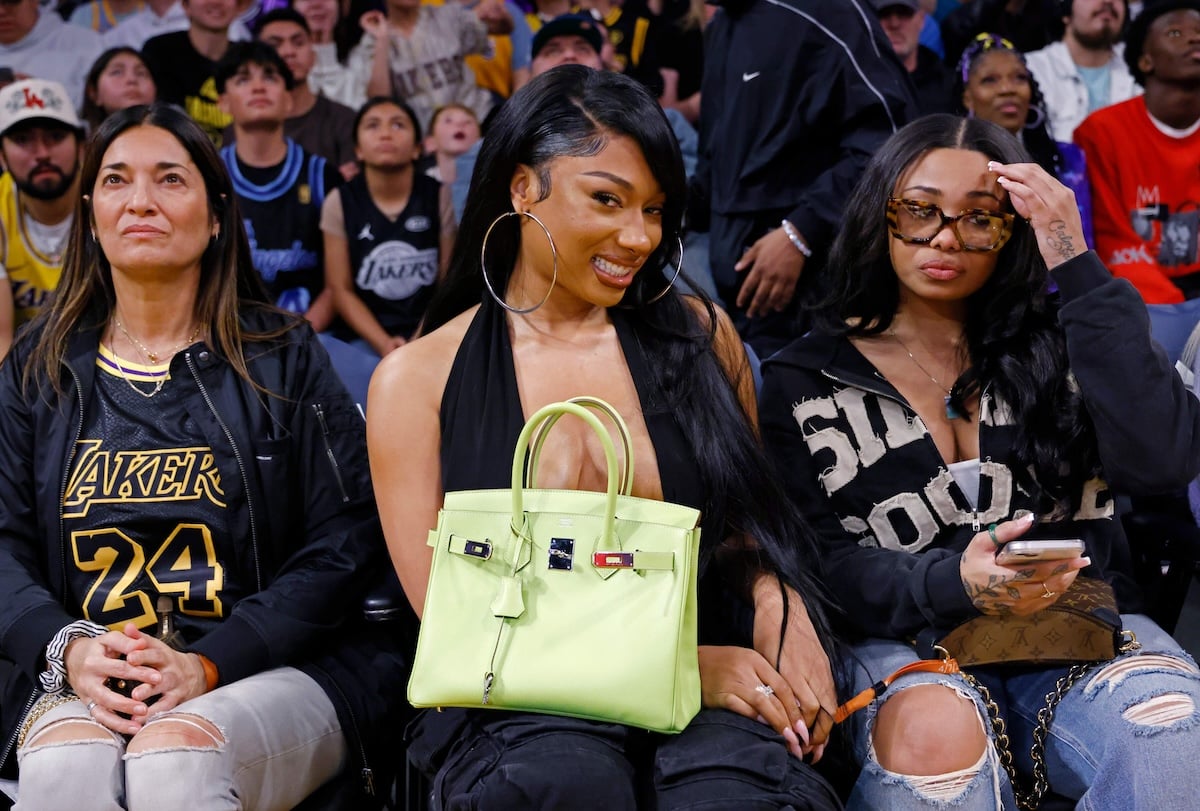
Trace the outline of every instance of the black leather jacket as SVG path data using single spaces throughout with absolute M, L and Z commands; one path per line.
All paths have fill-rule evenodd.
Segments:
M 223 557 L 247 591 L 220 622 L 188 641 L 188 649 L 212 659 L 224 684 L 284 664 L 298 667 L 321 684 L 337 709 L 353 758 L 368 783 L 373 749 L 395 733 L 404 712 L 405 657 L 397 640 L 361 623 L 361 600 L 371 578 L 390 569 L 374 504 L 366 453 L 364 421 L 307 324 L 301 324 L 271 344 L 247 345 L 247 362 L 257 383 L 281 396 L 266 396 L 244 381 L 218 353 L 199 343 L 175 355 L 170 378 L 187 388 L 185 407 L 213 450 L 227 500 L 229 534 L 236 546 Z M 73 466 L 75 445 L 92 395 L 100 328 L 79 329 L 71 339 L 62 368 L 63 397 L 22 393 L 21 370 L 34 342 L 31 334 L 23 335 L 0 370 L 0 526 L 0 725 L 4 734 L 2 757 L 9 761 L 18 724 L 32 699 L 46 644 L 59 629 L 76 619 L 66 599 L 66 540 L 61 523 L 62 494 Z M 289 316 L 270 310 L 247 310 L 241 317 L 248 331 L 265 331 Z

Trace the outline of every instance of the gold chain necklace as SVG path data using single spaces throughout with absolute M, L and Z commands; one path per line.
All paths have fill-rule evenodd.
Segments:
M 165 383 L 166 377 L 165 373 L 155 382 L 153 390 L 147 392 L 139 388 L 128 376 L 127 371 L 121 363 L 121 359 L 117 352 L 114 343 L 109 348 L 112 353 L 115 364 L 120 372 L 121 376 L 133 391 L 145 398 L 152 398 L 162 390 Z
M 119 317 L 114 315 L 115 324 L 122 334 L 153 364 L 158 363 L 160 358 L 159 353 L 153 352 L 129 332 L 122 323 Z M 191 334 L 184 342 L 177 344 L 170 348 L 170 356 L 174 356 L 181 349 L 194 343 L 200 332 L 200 325 L 197 325 Z
M 897 342 L 916 366 L 941 390 L 946 393 L 943 398 L 946 418 L 950 420 L 958 419 L 965 416 L 952 402 L 952 387 L 947 387 L 938 380 L 924 365 L 920 363 L 900 337 L 892 329 L 887 333 Z

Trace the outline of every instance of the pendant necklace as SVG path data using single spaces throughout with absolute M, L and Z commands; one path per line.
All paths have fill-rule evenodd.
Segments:
M 951 389 L 945 386 L 925 367 L 920 363 L 906 345 L 893 330 L 889 330 L 888 334 L 897 342 L 916 366 L 941 390 L 945 392 L 943 398 L 946 420 L 960 419 L 965 416 L 957 407 L 952 404 Z
M 116 365 L 122 377 L 135 392 L 148 399 L 153 397 L 163 389 L 167 376 L 165 372 L 154 384 L 154 388 L 149 393 L 139 388 L 128 375 L 121 358 L 115 349 L 115 341 L 110 347 Z M 115 325 L 128 341 L 136 347 L 151 364 L 157 364 L 159 360 L 159 354 L 151 351 L 144 344 L 129 333 L 122 323 L 119 317 L 114 314 L 114 321 Z M 170 351 L 172 357 L 179 350 L 192 344 L 199 335 L 200 329 L 199 324 L 185 342 L 173 346 Z
M 145 357 L 152 364 L 158 363 L 160 359 L 159 353 L 153 352 L 139 340 L 130 334 L 122 323 L 119 317 L 114 315 L 115 324 L 120 331 Z M 170 348 L 169 353 L 172 357 L 181 349 L 194 343 L 200 332 L 200 326 L 198 325 L 184 342 L 177 344 Z
M 120 372 L 121 376 L 133 391 L 145 398 L 152 398 L 162 390 L 165 383 L 166 377 L 165 373 L 154 383 L 154 387 L 151 391 L 147 392 L 139 388 L 128 375 L 114 346 L 110 345 L 110 350 L 112 353 L 115 364 Z

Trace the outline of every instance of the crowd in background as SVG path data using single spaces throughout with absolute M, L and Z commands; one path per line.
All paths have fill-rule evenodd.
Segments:
M 316 329 L 352 346 L 359 369 L 411 338 L 450 252 L 478 147 L 492 115 L 529 77 L 566 62 L 626 73 L 657 94 L 684 151 L 692 187 L 681 261 L 685 279 L 726 306 L 751 350 L 764 357 L 804 330 L 849 188 L 882 140 L 918 115 L 943 111 L 995 121 L 1018 137 L 1035 160 L 1075 191 L 1088 239 L 1114 274 L 1132 279 L 1148 303 L 1177 303 L 1200 292 L 1195 125 L 1200 118 L 1193 56 L 1197 3 L 1173 3 L 1179 25 L 1154 38 L 1134 20 L 1142 4 L 1116 0 L 877 0 L 784 4 L 739 0 L 709 4 L 672 0 L 418 2 L 414 0 L 96 0 L 58 5 L 22 0 L 0 6 L 0 80 L 36 80 L 0 114 L 5 177 L 0 186 L 0 220 L 9 236 L 1 260 L 14 300 L 0 302 L 0 347 L 38 311 L 52 291 L 72 213 L 65 205 L 85 135 L 114 110 L 159 99 L 181 106 L 223 150 L 244 210 L 257 269 L 282 308 L 307 314 Z M 404 121 L 381 127 L 362 117 L 376 98 L 393 98 Z M 1155 148 L 1130 148 L 1132 132 Z
M 861 302 L 847 257 L 866 257 L 843 227 L 850 221 L 883 234 L 882 217 L 903 247 L 950 238 L 975 262 L 999 253 L 1020 219 L 1022 257 L 1052 254 L 1055 238 L 1030 215 L 1043 172 L 1073 193 L 1054 197 L 1056 222 L 1078 221 L 1081 240 L 1096 253 L 1072 249 L 1075 230 L 1059 232 L 1066 274 L 1034 278 L 1027 293 L 1038 302 L 1063 277 L 1064 299 L 1119 287 L 1113 311 L 1124 317 L 1142 305 L 1110 276 L 1129 279 L 1145 303 L 1175 305 L 1200 297 L 1200 0 L 556 0 L 63 0 L 4 0 L 0 12 L 0 268 L 12 296 L 0 294 L 0 357 L 54 299 L 71 239 L 99 241 L 93 223 L 76 223 L 85 142 L 117 113 L 158 101 L 186 114 L 215 146 L 239 211 L 249 260 L 269 303 L 306 318 L 362 409 L 370 376 L 384 357 L 462 313 L 439 312 L 436 303 L 457 270 L 486 263 L 489 228 L 471 220 L 490 157 L 484 145 L 516 130 L 510 99 L 525 85 L 568 63 L 590 71 L 561 71 L 542 84 L 620 73 L 647 90 L 654 125 L 675 135 L 686 174 L 686 193 L 646 207 L 656 217 L 676 203 L 682 225 L 661 249 L 673 283 L 716 302 L 711 331 L 757 376 L 763 360 L 770 390 L 788 364 L 805 365 L 781 350 L 829 317 L 834 302 L 853 315 Z M 927 164 L 919 142 L 906 163 L 896 156 L 918 120 L 946 143 L 933 152 L 967 152 L 999 179 L 974 244 L 962 234 L 974 224 L 926 199 L 882 199 L 869 211 L 854 206 L 850 193 L 888 143 L 895 154 L 886 194 L 912 171 L 941 179 L 981 168 Z M 951 426 L 968 425 L 994 394 L 957 369 L 967 393 L 931 374 L 894 331 L 859 337 L 884 343 L 883 361 L 938 389 L 929 400 Z M 116 318 L 131 358 L 115 361 L 129 388 L 146 399 L 160 393 L 168 367 Z M 1059 352 L 1054 391 L 1084 425 L 1080 395 Z M 521 191 L 530 208 L 547 201 L 550 176 L 531 173 Z M 407 385 L 400 352 L 380 376 L 399 393 Z M 970 598 L 956 568 L 946 581 L 958 602 Z M 791 437 L 790 411 L 773 425 L 782 448 Z M 776 397 L 776 407 L 823 398 L 821 394 Z M 745 395 L 741 416 L 756 414 L 752 387 Z M 562 208 L 555 228 L 581 228 Z M 968 132 L 988 149 L 950 142 Z M 912 181 L 919 192 L 939 199 L 944 190 Z M 946 765 L 937 775 L 972 768 L 971 762 Z M 972 545 L 984 543 L 977 508 Z M 1027 155 L 1034 167 L 1013 166 L 1012 155 Z M 1055 333 L 1043 324 L 1023 337 Z M 1080 453 L 1097 477 L 1100 462 Z M 129 157 L 116 170 L 145 166 Z

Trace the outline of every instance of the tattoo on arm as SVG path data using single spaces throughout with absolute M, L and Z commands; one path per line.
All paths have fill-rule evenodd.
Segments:
M 1057 219 L 1048 224 L 1051 234 L 1048 239 L 1048 244 L 1051 249 L 1057 252 L 1060 258 L 1065 261 L 1077 255 L 1079 251 L 1075 245 L 1073 237 L 1068 233 L 1065 221 Z
M 969 582 L 965 577 L 961 579 L 962 585 L 975 607 L 982 613 L 994 616 L 1008 616 L 1012 614 L 1012 607 L 1005 599 L 1017 599 L 1020 595 L 1013 586 L 1008 585 L 1008 579 L 992 575 L 986 584 L 977 584 Z

